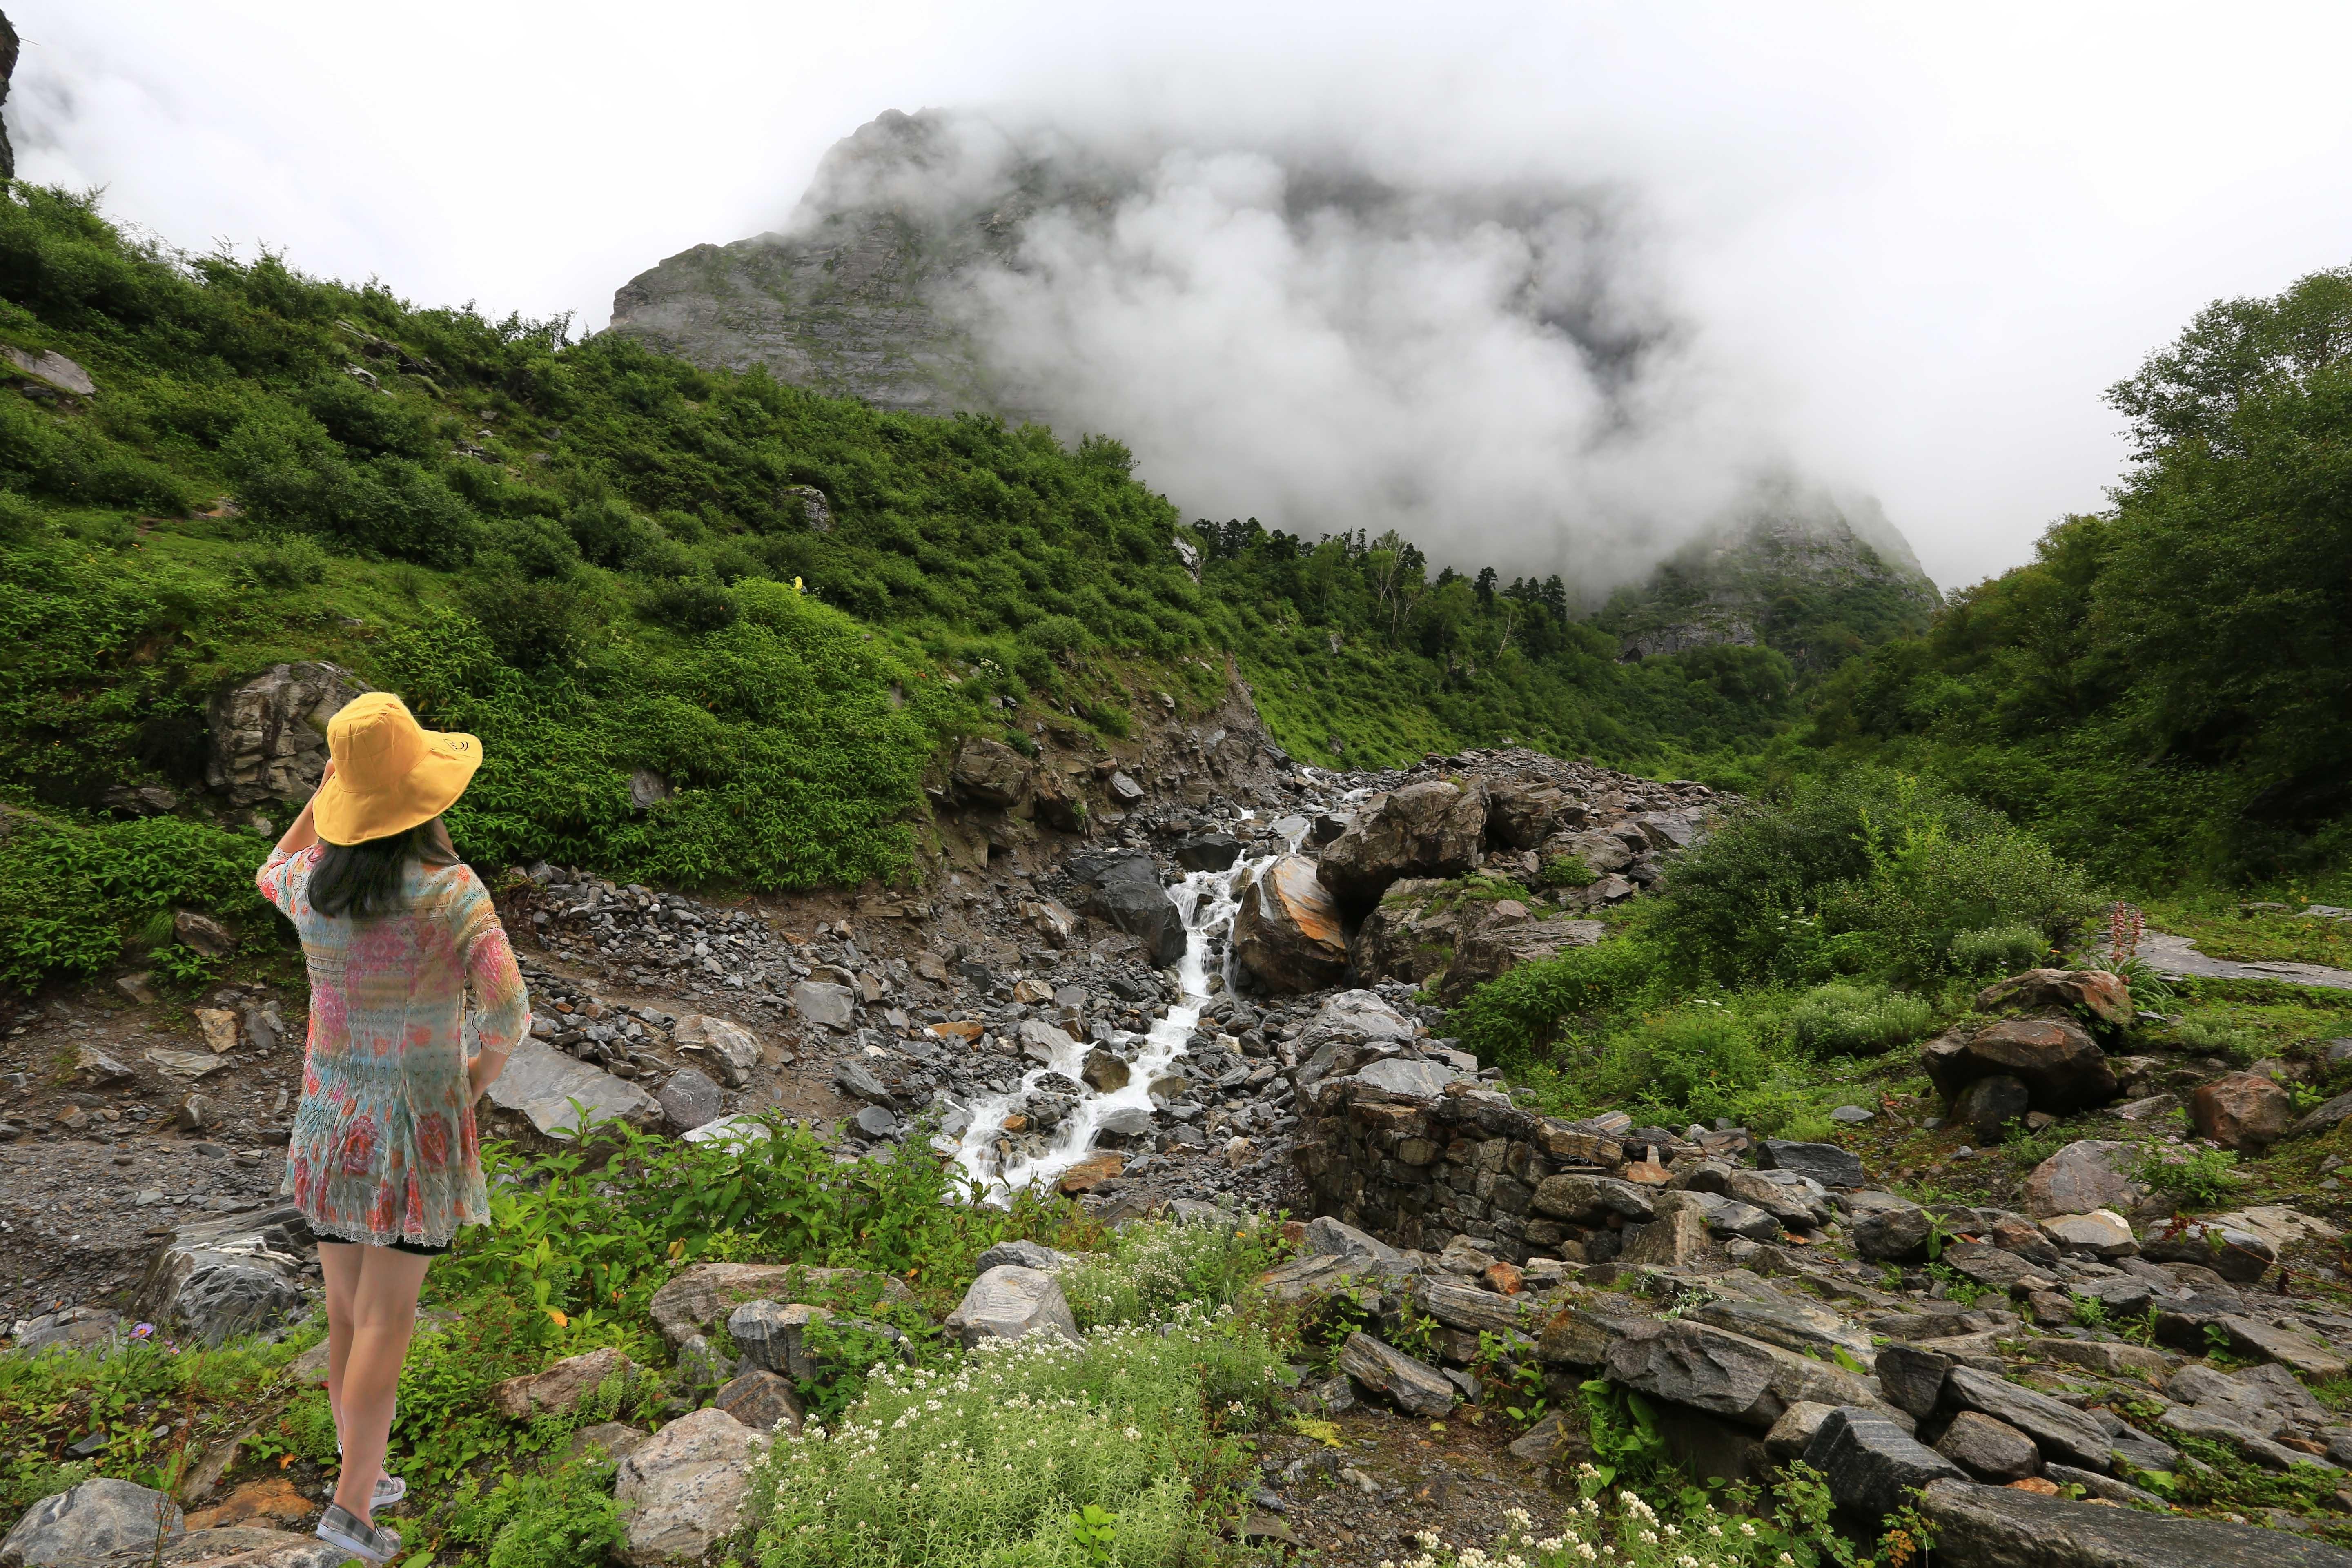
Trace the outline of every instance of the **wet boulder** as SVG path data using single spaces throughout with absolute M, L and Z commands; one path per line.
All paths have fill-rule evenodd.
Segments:
M 2257 1152 L 2284 1136 L 2294 1117 L 2293 1100 L 2287 1090 L 2272 1079 L 2255 1073 L 2231 1073 L 2198 1086 L 2189 1098 L 2188 1113 L 2197 1132 L 2226 1149 Z
M 1185 839 L 1176 846 L 1173 853 L 1178 864 L 1190 872 L 1228 870 L 1241 856 L 1242 844 L 1231 834 L 1211 833 Z
M 1340 983 L 1348 972 L 1348 952 L 1338 911 L 1318 876 L 1315 863 L 1298 856 L 1284 856 L 1262 871 L 1244 891 L 1234 923 L 1232 942 L 1235 958 L 1262 986 L 1277 994 L 1305 992 Z
M 1465 875 L 1478 863 L 1485 837 L 1487 802 L 1483 787 L 1474 783 L 1467 788 L 1444 781 L 1430 781 L 1397 790 L 1369 809 L 1322 852 L 1318 875 L 1340 909 L 1369 910 L 1393 882 L 1405 876 L 1451 878 Z
M 1517 781 L 1492 785 L 1489 792 L 1486 832 L 1489 843 L 1499 849 L 1534 850 L 1562 826 L 1572 826 L 1583 819 L 1584 808 L 1571 795 L 1555 785 Z
M 1928 1075 L 1948 1100 L 1955 1101 L 1969 1085 L 1980 1079 L 2006 1073 L 2025 1084 L 2032 1109 L 2062 1114 L 2105 1103 L 2116 1097 L 2119 1086 L 2105 1055 L 2081 1026 L 2068 1018 L 2005 1018 L 1974 1030 L 1955 1030 L 1928 1042 L 1922 1052 Z
M 1086 912 L 1104 920 L 1141 942 L 1154 967 L 1173 965 L 1181 956 L 1187 937 L 1181 915 L 1161 884 L 1156 866 L 1148 853 L 1131 850 L 1089 850 L 1068 856 L 1064 868 L 1085 893 L 1080 901 Z
M 1977 1010 L 1986 1013 L 2061 1014 L 2074 1012 L 2094 1022 L 2118 1029 L 2129 1027 L 2136 1016 L 2125 981 L 2107 971 L 2040 968 L 2001 980 L 1982 989 L 1976 1000 Z
M 977 737 L 966 741 L 956 753 L 950 773 L 957 791 L 966 798 L 988 806 L 1007 807 L 1016 805 L 1029 789 L 1030 761 L 1015 749 L 1001 742 Z

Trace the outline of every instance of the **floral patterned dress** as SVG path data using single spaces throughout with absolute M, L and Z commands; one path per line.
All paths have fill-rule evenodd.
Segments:
M 362 920 L 321 915 L 309 902 L 306 887 L 320 851 L 315 847 L 290 854 L 273 853 L 256 878 L 262 893 L 296 925 L 306 954 L 311 990 L 303 1092 L 292 1131 L 285 1187 L 320 1237 L 377 1245 L 445 1246 L 462 1225 L 488 1223 L 488 1208 L 467 1081 L 468 1036 L 492 1053 L 510 1051 L 529 1026 L 529 997 L 487 889 L 465 865 L 410 867 L 402 912 Z

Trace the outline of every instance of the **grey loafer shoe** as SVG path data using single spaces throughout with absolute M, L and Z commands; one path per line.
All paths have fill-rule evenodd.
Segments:
M 320 1539 L 373 1564 L 389 1562 L 402 1548 L 399 1535 L 388 1528 L 372 1526 L 339 1505 L 330 1504 L 315 1530 Z

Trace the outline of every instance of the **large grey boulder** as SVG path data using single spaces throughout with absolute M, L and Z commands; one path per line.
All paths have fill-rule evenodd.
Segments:
M 614 1495 L 626 1513 L 626 1542 L 619 1556 L 633 1568 L 701 1563 L 711 1550 L 740 1528 L 750 1489 L 750 1463 L 763 1446 L 762 1437 L 722 1409 L 706 1408 L 689 1413 L 661 1429 L 619 1461 Z
M 1887 1402 L 1921 1421 L 1932 1413 L 1941 1397 L 1947 1376 L 1956 1363 L 1954 1358 L 1940 1352 L 1897 1341 L 1880 1349 L 1873 1367 Z
M 1955 1101 L 1967 1085 L 1980 1078 L 2000 1074 L 2013 1076 L 2026 1086 L 2032 1108 L 2061 1115 L 2114 1100 L 2118 1084 L 2105 1053 L 2088 1033 L 2070 1017 L 2004 1018 L 1978 1029 L 1952 1031 L 1931 1041 L 1923 1048 L 1924 1066 L 1939 1090 Z
M 1921 1497 L 1922 1512 L 1934 1529 L 1938 1568 L 2352 1568 L 2352 1552 L 2307 1537 L 2246 1525 L 2082 1502 L 1946 1477 L 1930 1479 Z
M 210 1346 L 230 1338 L 275 1327 L 304 1309 L 301 1252 L 310 1242 L 308 1223 L 298 1208 L 287 1205 L 254 1214 L 196 1221 L 183 1226 L 152 1254 L 135 1299 L 136 1310 L 145 1319 L 172 1325 L 180 1336 Z
M 656 1100 L 670 1129 L 681 1133 L 707 1125 L 719 1116 L 723 1110 L 722 1090 L 709 1076 L 696 1068 L 686 1068 L 672 1075 L 656 1094 Z
M 1730 1418 L 1760 1432 L 1769 1429 L 1790 1405 L 1804 1402 L 1838 1405 L 1862 1405 L 1877 1402 L 1875 1384 L 1836 1365 L 1738 1334 L 1688 1321 L 1653 1321 L 1629 1325 L 1608 1344 L 1601 1363 L 1609 1379 L 1647 1395 Z
M 983 805 L 1007 808 L 1018 803 L 1026 791 L 1030 777 L 1030 763 L 1021 752 L 1002 742 L 977 737 L 965 741 L 955 757 L 950 773 L 955 785 L 965 797 Z
M 1906 1203 L 1882 1207 L 1858 1216 L 1851 1226 L 1850 1237 L 1857 1255 L 1871 1261 L 1916 1262 L 1924 1260 L 1932 1228 L 1932 1218 L 1923 1207 Z
M 698 1014 L 680 1020 L 673 1031 L 673 1042 L 680 1052 L 703 1064 L 729 1088 L 745 1088 L 762 1054 L 760 1041 L 751 1030 L 728 1019 Z
M 1972 1410 L 1958 1414 L 1934 1446 L 1937 1450 L 1979 1478 L 2005 1484 L 2040 1472 L 2042 1466 L 2038 1447 L 2027 1435 L 2014 1427 Z
M 1000 1266 L 1013 1265 L 1051 1274 L 1070 1267 L 1076 1260 L 1071 1255 L 1033 1241 L 1018 1239 L 997 1243 L 983 1251 L 976 1260 L 975 1274 L 982 1274 Z
M 2117 1142 L 2085 1140 L 2065 1145 L 2034 1168 L 2025 1183 L 2024 1211 L 2037 1220 L 2061 1215 L 2081 1215 L 2102 1209 L 2126 1212 L 2138 1195 L 2123 1169 L 2138 1152 L 2136 1145 Z
M 1633 1184 L 1614 1179 L 1568 1173 L 1547 1177 L 1537 1184 L 1531 1203 L 1536 1213 L 1581 1225 L 1599 1225 L 1613 1215 L 1629 1223 L 1648 1223 L 1656 1217 L 1655 1203 L 1648 1192 Z
M 1758 1145 L 1758 1164 L 1765 1170 L 1786 1172 L 1809 1178 L 1829 1188 L 1851 1188 L 1862 1186 L 1865 1179 L 1860 1159 L 1851 1152 L 1833 1144 L 1766 1139 Z
M 1265 989 L 1284 994 L 1305 992 L 1337 984 L 1348 973 L 1349 952 L 1338 910 L 1318 878 L 1316 864 L 1303 856 L 1283 856 L 1258 872 L 1243 894 L 1233 927 L 1232 942 L 1235 958 Z
M 1483 786 L 1475 783 L 1467 789 L 1446 781 L 1430 781 L 1399 789 L 1365 812 L 1322 853 L 1318 879 L 1341 908 L 1360 911 L 1372 908 L 1390 885 L 1402 877 L 1454 878 L 1465 875 L 1477 864 L 1484 841 L 1487 804 Z
M 967 1349 L 987 1340 L 1017 1340 L 1037 1332 L 1052 1332 L 1075 1342 L 1078 1337 L 1074 1317 L 1060 1286 L 1052 1276 L 1036 1269 L 1008 1264 L 991 1268 L 973 1281 L 944 1325 Z
M 1104 920 L 1141 942 L 1153 966 L 1163 968 L 1174 964 L 1181 956 L 1187 940 L 1181 915 L 1162 885 L 1155 864 L 1148 852 L 1108 849 L 1076 852 L 1065 858 L 1065 868 L 1084 893 L 1079 902 L 1086 912 Z
M 159 1539 L 173 1543 L 186 1534 L 184 1511 L 167 1494 L 114 1478 L 95 1478 L 33 1503 L 0 1542 L 0 1568 L 46 1568 L 52 1564 L 88 1562 L 131 1554 L 152 1555 Z
M 527 1036 L 516 1046 L 502 1074 L 490 1087 L 489 1099 L 497 1108 L 520 1114 L 542 1136 L 562 1141 L 574 1141 L 601 1122 L 618 1120 L 645 1131 L 658 1129 L 664 1117 L 657 1101 L 635 1085 L 561 1052 L 541 1040 Z
M 1330 1256 L 1368 1266 L 1402 1263 L 1404 1256 L 1397 1249 L 1358 1228 L 1329 1216 L 1319 1216 L 1306 1223 L 1303 1251 L 1309 1256 Z
M 833 1313 L 824 1307 L 763 1299 L 743 1303 L 728 1315 L 728 1332 L 746 1358 L 759 1368 L 797 1381 L 814 1381 L 818 1373 L 817 1359 L 811 1352 L 806 1334 L 812 1325 L 831 1320 Z
M 1822 1420 L 1804 1452 L 1804 1462 L 1825 1476 L 1832 1499 L 1839 1506 L 1874 1519 L 1903 1506 L 1913 1490 L 1939 1479 L 1966 1480 L 1968 1476 L 1953 1461 L 1923 1444 L 1882 1413 L 1864 1408 L 1839 1407 Z
M 1410 1415 L 1437 1418 L 1450 1413 L 1458 1397 L 1456 1387 L 1438 1370 L 1361 1331 L 1351 1333 L 1342 1347 L 1337 1363 L 1365 1393 L 1385 1400 Z
M 793 1010 L 807 1023 L 831 1028 L 846 1028 L 856 1021 L 857 1002 L 856 993 L 848 986 L 829 982 L 803 981 L 793 985 L 790 996 Z
M 347 670 L 330 663 L 307 661 L 277 666 L 243 684 L 215 694 L 207 704 L 206 784 L 241 808 L 270 801 L 290 804 L 307 799 L 318 787 L 327 758 L 325 732 L 329 720 L 352 700 L 371 689 Z

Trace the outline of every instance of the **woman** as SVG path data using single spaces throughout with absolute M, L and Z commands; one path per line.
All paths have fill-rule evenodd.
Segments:
M 331 759 L 320 787 L 256 878 L 262 891 L 298 927 L 312 986 L 303 1093 L 289 1144 L 286 1185 L 318 1237 L 329 1311 L 329 1392 L 343 1459 L 334 1498 L 317 1529 L 321 1539 L 375 1563 L 400 1550 L 396 1533 L 373 1525 L 372 1509 L 404 1496 L 404 1484 L 382 1471 L 398 1382 L 425 1272 L 462 1226 L 488 1222 L 488 1196 L 478 1158 L 473 1105 L 499 1074 L 529 1022 L 528 996 L 488 891 L 453 851 L 439 815 L 459 797 L 481 761 L 474 737 L 425 731 L 396 696 L 370 692 L 347 704 L 327 725 Z

